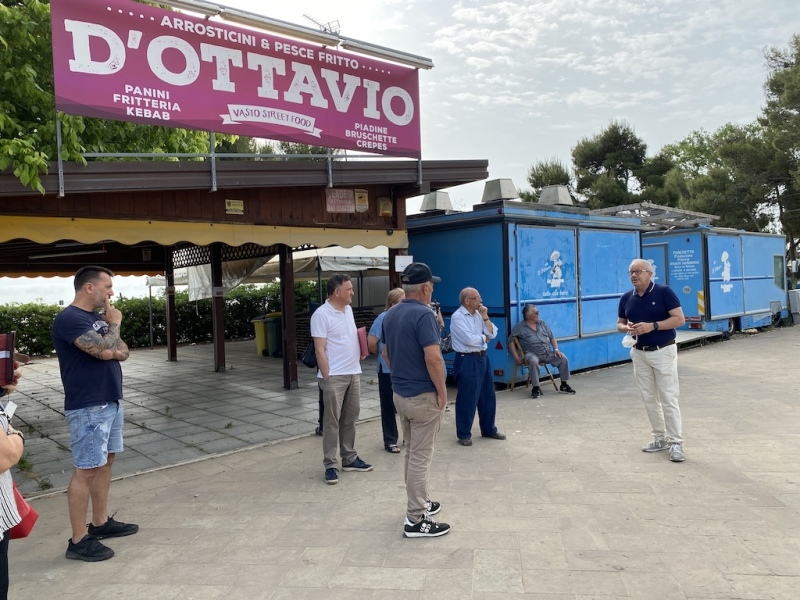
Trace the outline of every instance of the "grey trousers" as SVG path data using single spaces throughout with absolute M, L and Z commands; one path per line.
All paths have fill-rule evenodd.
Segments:
M 568 358 L 564 355 L 563 357 L 559 358 L 555 356 L 554 352 L 550 351 L 545 356 L 541 356 L 531 353 L 525 353 L 525 359 L 529 368 L 530 373 L 537 375 L 536 380 L 532 383 L 538 387 L 538 377 L 541 363 L 552 365 L 558 369 L 559 377 L 563 383 L 570 379 L 570 374 Z
M 434 452 L 434 442 L 439 429 L 444 411 L 438 407 L 437 396 L 435 391 L 412 397 L 404 397 L 394 392 L 394 402 L 400 420 L 405 442 L 405 478 L 407 493 L 407 517 L 414 523 L 420 521 L 427 509 L 429 474 Z
M 323 464 L 325 469 L 337 467 L 337 448 L 343 465 L 350 465 L 357 457 L 357 453 L 354 447 L 355 439 L 355 425 L 360 413 L 360 375 L 355 375 L 340 375 L 330 376 L 327 381 L 319 380 L 320 387 L 323 393 L 324 413 L 323 441 Z

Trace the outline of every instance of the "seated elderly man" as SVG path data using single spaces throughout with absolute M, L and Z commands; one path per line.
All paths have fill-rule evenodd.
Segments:
M 568 359 L 558 348 L 558 342 L 546 322 L 539 319 L 539 310 L 532 303 L 523 307 L 523 320 L 512 329 L 509 337 L 508 344 L 517 365 L 527 364 L 532 375 L 533 388 L 531 396 L 536 399 L 541 393 L 539 385 L 539 374 L 540 364 L 552 364 L 558 369 L 561 382 L 559 391 L 563 393 L 576 394 L 575 390 L 571 388 L 567 382 L 570 378 Z M 524 356 L 519 356 L 515 344 L 511 343 L 511 339 L 516 337 L 524 352 Z

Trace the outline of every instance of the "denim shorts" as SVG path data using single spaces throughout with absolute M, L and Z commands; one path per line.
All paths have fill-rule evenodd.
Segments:
M 66 411 L 65 415 L 70 429 L 70 441 L 74 467 L 80 469 L 91 469 L 103 466 L 107 463 L 108 453 L 117 453 L 123 451 L 123 438 L 122 433 L 124 418 L 124 410 L 121 402 L 111 402 L 101 405 L 95 405 L 78 409 Z

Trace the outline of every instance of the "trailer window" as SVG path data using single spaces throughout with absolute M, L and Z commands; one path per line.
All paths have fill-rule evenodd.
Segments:
M 777 287 L 781 289 L 785 289 L 785 274 L 784 257 L 779 255 L 775 255 L 773 260 L 774 270 L 774 282 Z

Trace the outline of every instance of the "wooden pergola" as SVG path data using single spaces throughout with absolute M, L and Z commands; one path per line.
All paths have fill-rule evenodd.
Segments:
M 362 245 L 371 248 L 381 244 L 390 248 L 390 279 L 395 286 L 399 281 L 392 259 L 407 248 L 406 198 L 488 178 L 488 160 L 428 161 L 394 160 L 325 160 L 314 160 L 110 161 L 55 165 L 43 179 L 45 195 L 22 186 L 10 171 L 0 172 L 0 276 L 70 276 L 86 264 L 102 264 L 120 275 L 165 273 L 167 280 L 167 359 L 177 361 L 174 268 L 212 264 L 214 370 L 225 370 L 223 311 L 222 263 L 229 260 L 279 255 L 282 305 L 284 388 L 297 388 L 297 349 L 295 327 L 292 253 L 295 248 Z M 344 212 L 335 198 L 357 196 L 356 210 Z

